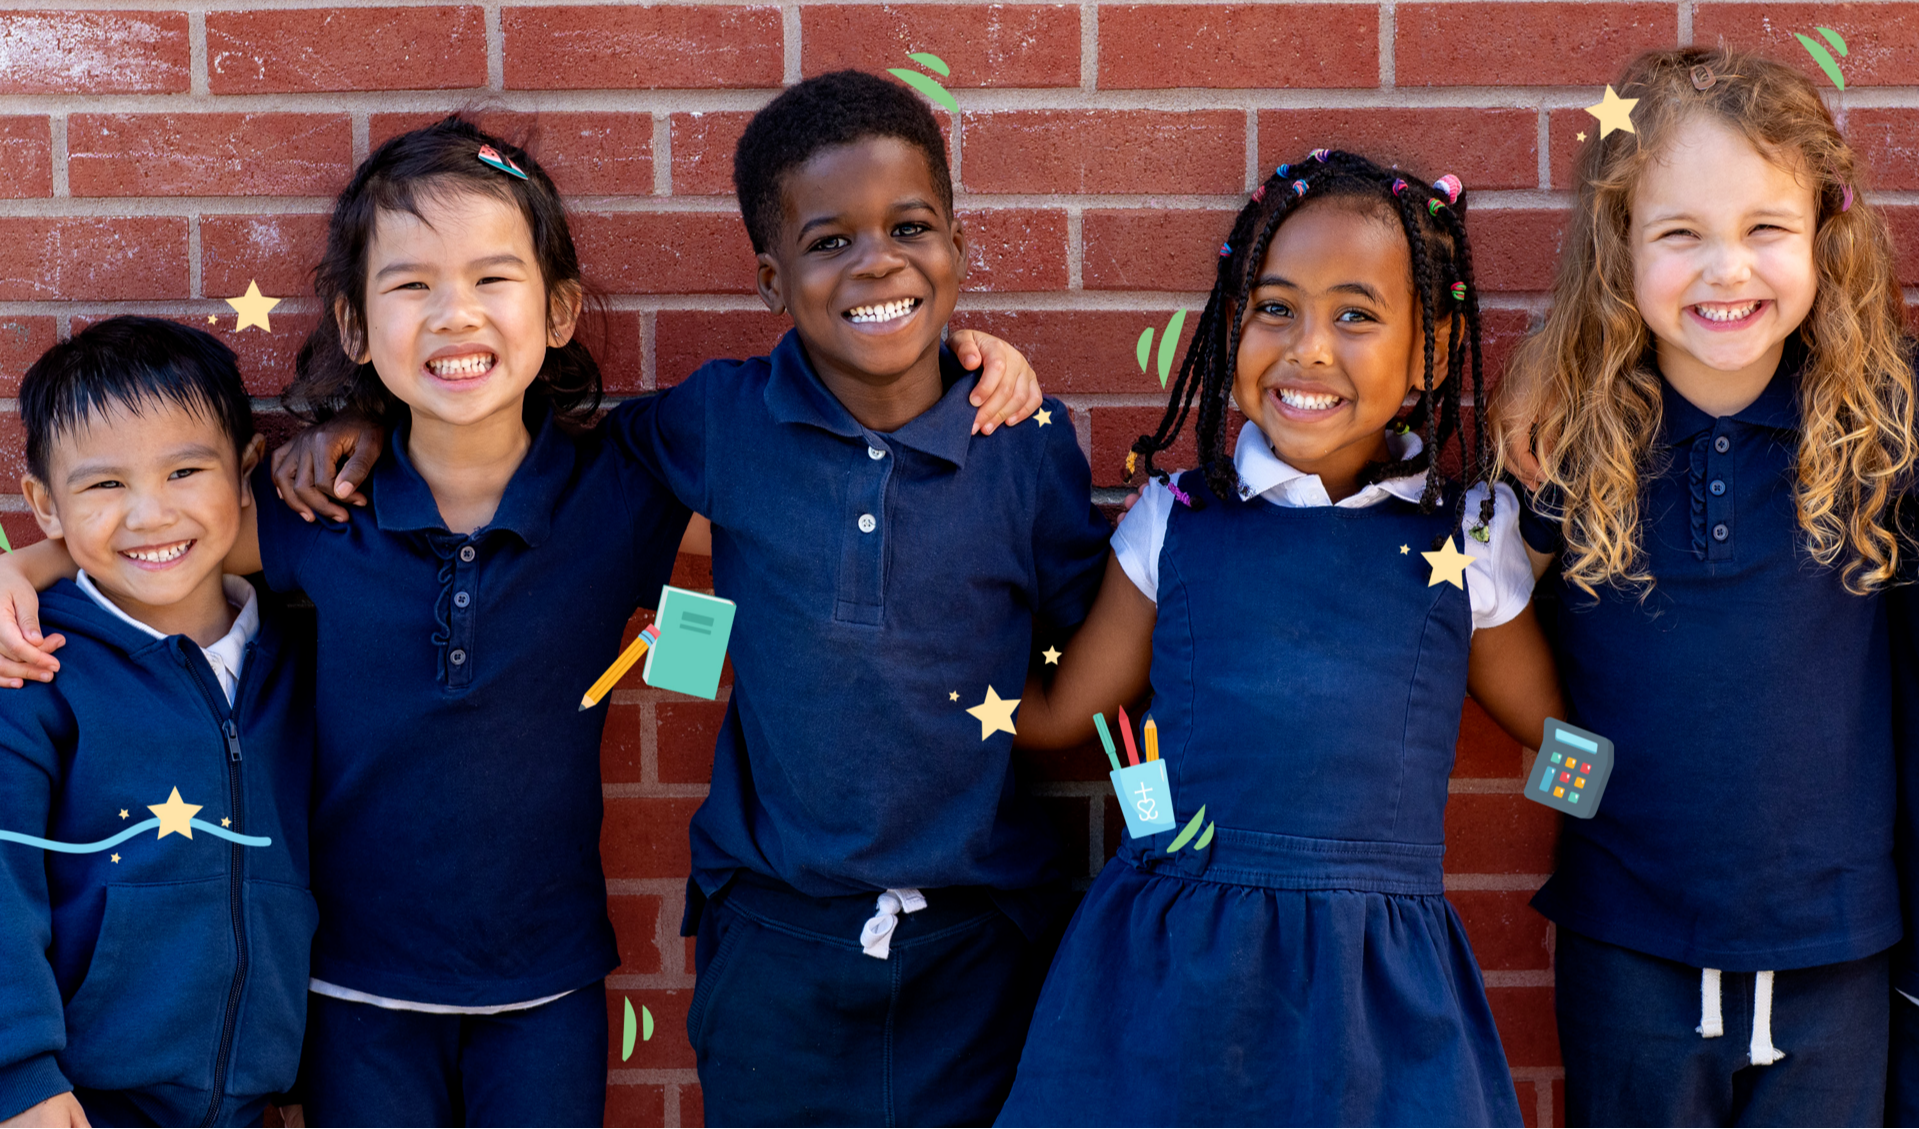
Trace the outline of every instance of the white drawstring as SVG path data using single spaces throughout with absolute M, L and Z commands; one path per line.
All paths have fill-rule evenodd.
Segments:
M 899 888 L 884 891 L 878 897 L 876 914 L 864 923 L 860 939 L 863 951 L 868 955 L 884 960 L 890 957 L 890 942 L 901 912 L 910 914 L 926 908 L 926 897 L 916 888 Z
M 1749 1049 L 1749 1062 L 1753 1065 L 1770 1065 L 1784 1058 L 1786 1053 L 1773 1046 L 1771 1035 L 1771 1020 L 1774 974 L 1771 970 L 1756 973 L 1753 1019 Z M 1724 1029 L 1721 996 L 1721 969 L 1702 968 L 1701 985 L 1701 1023 L 1695 1030 L 1704 1038 L 1723 1037 Z

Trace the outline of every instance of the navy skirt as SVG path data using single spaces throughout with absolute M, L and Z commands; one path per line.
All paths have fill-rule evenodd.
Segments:
M 1475 961 L 1458 917 L 1441 892 L 1438 845 L 1355 843 L 1220 828 L 1210 848 L 1168 856 L 1130 844 L 1103 870 L 1072 921 L 1042 994 L 1001 1125 L 1520 1125 L 1515 1091 Z

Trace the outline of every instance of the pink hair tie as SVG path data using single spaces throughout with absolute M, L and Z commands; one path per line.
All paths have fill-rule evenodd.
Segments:
M 1433 187 L 1445 195 L 1447 204 L 1455 204 L 1463 190 L 1463 185 L 1459 178 L 1452 174 L 1446 174 L 1434 183 Z
M 1842 203 L 1841 212 L 1843 213 L 1849 210 L 1854 201 L 1854 195 L 1852 187 L 1848 184 L 1842 184 Z
M 1394 196 L 1398 196 L 1408 185 L 1406 181 L 1402 179 L 1395 179 L 1391 187 L 1391 191 Z
M 1311 151 L 1310 157 L 1323 163 L 1328 161 L 1330 154 L 1330 150 L 1323 148 L 1318 148 Z
M 1293 181 L 1291 186 L 1296 196 L 1303 196 L 1307 191 L 1309 186 L 1305 180 L 1301 179 Z
M 1223 243 L 1218 254 L 1222 257 L 1229 257 L 1232 253 L 1232 249 L 1229 243 Z
M 1258 203 L 1262 201 L 1265 195 L 1266 189 L 1266 185 L 1263 183 L 1256 188 L 1251 195 L 1251 202 Z

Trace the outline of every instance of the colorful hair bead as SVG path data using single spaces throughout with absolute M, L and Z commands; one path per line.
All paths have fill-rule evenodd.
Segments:
M 1232 253 L 1232 249 L 1229 243 L 1223 243 L 1218 254 L 1222 257 L 1229 257 Z
M 1138 455 L 1137 451 L 1129 451 L 1125 464 L 1125 474 L 1128 479 L 1135 473 L 1137 465 Z
M 478 151 L 477 156 L 484 163 L 491 167 L 526 181 L 529 176 L 510 159 L 505 157 L 490 145 L 484 145 Z
M 1842 184 L 1842 202 L 1841 213 L 1848 212 L 1854 201 L 1854 193 L 1852 187 L 1848 184 Z
M 1256 203 L 1262 202 L 1266 192 L 1266 185 L 1262 183 L 1254 189 L 1251 195 L 1251 202 Z
M 1408 185 L 1406 181 L 1402 179 L 1395 179 L 1391 187 L 1391 191 L 1394 196 L 1398 196 Z
M 1440 210 L 1444 205 L 1439 199 L 1431 199 L 1427 202 L 1430 215 L 1436 216 Z
M 1434 183 L 1434 188 L 1444 194 L 1448 204 L 1456 203 L 1463 189 L 1463 185 L 1459 178 L 1452 174 L 1446 174 Z
M 1296 196 L 1303 196 L 1307 192 L 1309 185 L 1305 180 L 1300 179 L 1292 182 L 1291 186 Z
M 1465 283 L 1463 281 L 1452 284 L 1450 291 L 1453 298 L 1458 301 L 1464 301 L 1467 290 Z
M 1328 161 L 1330 154 L 1330 150 L 1323 148 L 1316 148 L 1309 153 L 1311 158 L 1324 163 Z
M 1290 164 L 1282 164 L 1277 167 L 1274 175 L 1278 178 L 1284 178 L 1289 174 Z

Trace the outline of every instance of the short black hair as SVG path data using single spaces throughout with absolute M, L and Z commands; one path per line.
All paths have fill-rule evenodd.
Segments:
M 898 83 L 862 71 L 844 70 L 814 77 L 789 88 L 753 115 L 735 149 L 733 178 L 740 209 L 755 253 L 765 252 L 776 238 L 783 215 L 783 182 L 787 175 L 825 149 L 880 137 L 897 139 L 923 152 L 941 205 L 950 216 L 953 210 L 953 189 L 945 141 L 931 109 L 923 99 Z
M 109 318 L 50 348 L 26 371 L 19 389 L 20 412 L 27 435 L 26 453 L 29 472 L 44 482 L 48 477 L 48 450 L 60 433 L 73 431 L 110 406 L 119 406 L 138 416 L 144 407 L 173 404 L 217 422 L 232 440 L 237 454 L 243 452 L 255 434 L 251 405 L 233 353 L 223 342 L 198 329 L 160 318 L 128 315 Z

